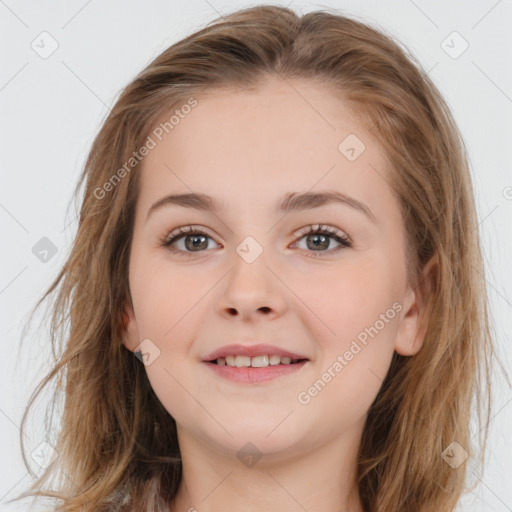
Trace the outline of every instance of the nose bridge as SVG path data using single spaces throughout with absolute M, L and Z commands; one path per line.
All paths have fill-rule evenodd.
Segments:
M 232 269 L 227 278 L 227 284 L 224 288 L 218 304 L 221 313 L 238 314 L 245 317 L 264 312 L 279 315 L 284 311 L 285 303 L 284 291 L 277 281 L 275 274 L 267 265 L 267 259 L 263 256 L 268 252 L 254 236 L 248 236 L 236 246 L 233 256 Z

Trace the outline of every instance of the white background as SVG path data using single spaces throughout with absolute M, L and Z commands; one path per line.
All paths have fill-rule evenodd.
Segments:
M 213 0 L 139 1 L 99 0 L 61 2 L 0 0 L 0 29 L 2 64 L 0 69 L 1 151 L 0 223 L 2 236 L 0 275 L 0 326 L 2 349 L 0 380 L 0 510 L 28 510 L 28 504 L 8 505 L 4 503 L 26 487 L 30 481 L 19 452 L 19 423 L 29 394 L 45 371 L 49 353 L 45 331 L 34 329 L 26 340 L 26 346 L 17 362 L 22 327 L 27 314 L 64 263 L 78 223 L 71 194 L 94 136 L 121 89 L 163 49 L 219 16 L 253 3 Z M 512 297 L 511 233 L 512 205 L 511 137 L 512 131 L 512 37 L 509 27 L 512 20 L 512 0 L 494 0 L 445 2 L 419 0 L 302 2 L 293 0 L 287 4 L 299 14 L 331 6 L 381 27 L 402 41 L 419 60 L 447 100 L 469 148 L 485 259 L 488 266 L 486 274 L 500 357 L 507 370 L 511 367 Z M 461 511 L 512 511 L 512 444 L 508 439 L 512 424 L 512 392 L 501 379 L 496 384 L 494 415 L 491 423 L 490 458 L 484 474 L 478 475 L 479 487 L 462 502 Z M 58 42 L 58 49 L 45 60 L 30 47 L 45 30 Z M 58 248 L 57 254 L 44 264 L 32 252 L 32 248 L 42 237 L 48 237 Z M 443 42 L 455 30 L 470 46 L 457 58 L 452 58 L 443 47 Z M 28 445 L 35 447 L 39 439 L 25 432 Z M 456 37 L 451 44 L 456 52 L 464 42 Z

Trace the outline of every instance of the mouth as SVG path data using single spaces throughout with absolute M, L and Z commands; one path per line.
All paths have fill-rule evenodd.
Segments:
M 211 369 L 216 376 L 239 383 L 256 384 L 299 372 L 303 368 L 309 366 L 310 360 L 303 354 L 292 352 L 282 347 L 263 343 L 249 345 L 241 343 L 237 343 L 224 346 L 207 355 L 203 360 L 207 368 Z
M 292 359 L 285 356 L 283 357 L 277 356 L 257 356 L 253 357 L 245 356 L 232 356 L 220 357 L 216 359 L 202 362 L 217 376 L 224 380 L 230 381 L 238 384 L 251 385 L 255 385 L 266 383 L 275 379 L 282 379 L 286 376 L 290 376 L 294 374 L 300 373 L 302 369 L 309 366 L 310 359 Z
M 295 359 L 285 356 L 273 355 L 264 355 L 251 357 L 249 356 L 239 356 L 229 355 L 225 357 L 220 357 L 205 362 L 219 366 L 224 366 L 236 368 L 265 368 L 273 366 L 283 366 L 299 364 L 308 361 L 310 360 L 305 358 Z

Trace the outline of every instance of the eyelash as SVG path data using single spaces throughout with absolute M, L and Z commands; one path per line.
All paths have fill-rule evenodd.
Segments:
M 329 235 L 341 245 L 333 250 L 321 251 L 310 251 L 303 249 L 307 252 L 313 257 L 321 257 L 325 254 L 333 254 L 343 249 L 353 247 L 349 237 L 337 229 L 327 225 L 309 225 L 298 231 L 296 241 L 300 240 L 304 237 L 311 234 L 316 234 Z M 185 251 L 172 248 L 172 244 L 186 235 L 204 235 L 209 238 L 214 239 L 208 233 L 201 229 L 193 226 L 186 226 L 179 228 L 170 234 L 160 240 L 160 245 L 166 248 L 172 253 L 187 257 L 191 256 L 195 251 Z M 204 251 L 196 251 L 199 252 L 206 252 Z

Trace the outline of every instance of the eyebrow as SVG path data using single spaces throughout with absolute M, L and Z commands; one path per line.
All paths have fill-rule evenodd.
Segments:
M 367 205 L 352 197 L 337 191 L 329 191 L 322 192 L 307 192 L 303 193 L 295 192 L 285 194 L 277 203 L 275 208 L 276 212 L 286 214 L 292 211 L 298 211 L 311 209 L 334 203 L 339 203 L 347 205 L 359 211 L 369 218 L 372 222 L 376 223 L 376 217 Z M 155 212 L 165 207 L 173 206 L 177 206 L 218 213 L 226 209 L 224 202 L 217 200 L 211 196 L 203 193 L 188 193 L 186 194 L 173 194 L 165 196 L 155 202 L 150 208 L 147 215 L 146 220 Z

